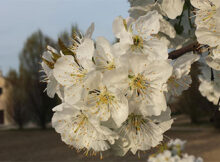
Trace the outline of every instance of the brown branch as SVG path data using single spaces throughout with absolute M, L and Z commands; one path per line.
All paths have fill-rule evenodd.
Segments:
M 176 59 L 181 56 L 188 52 L 195 51 L 197 51 L 200 45 L 198 42 L 195 42 L 193 43 L 181 48 L 181 49 L 176 50 L 169 53 L 169 59 L 173 59 L 172 60 Z

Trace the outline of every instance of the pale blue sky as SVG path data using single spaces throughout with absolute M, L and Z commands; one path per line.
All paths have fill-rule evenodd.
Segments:
M 69 30 L 72 24 L 77 23 L 81 30 L 85 31 L 92 21 L 95 23 L 95 31 L 93 37 L 104 36 L 111 41 L 113 40 L 112 27 L 112 22 L 116 16 L 120 15 L 124 17 L 128 16 L 129 3 L 125 0 L 0 0 L 0 69 L 2 69 L 5 75 L 10 68 L 17 69 L 19 64 L 18 59 L 18 55 L 21 50 L 24 43 L 27 37 L 31 35 L 35 30 L 41 29 L 43 33 L 53 38 L 53 39 L 57 39 L 58 34 L 64 30 Z

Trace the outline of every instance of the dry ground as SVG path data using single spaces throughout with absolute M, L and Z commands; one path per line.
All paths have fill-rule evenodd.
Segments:
M 95 157 L 85 157 L 81 154 L 74 151 L 70 149 L 60 140 L 60 136 L 53 129 L 49 129 L 44 131 L 38 130 L 29 130 L 19 131 L 15 130 L 5 131 L 0 131 L 0 161 L 26 161 L 47 162 L 54 161 L 52 162 L 60 161 L 58 162 L 67 161 L 75 162 L 90 161 L 100 161 L 99 156 Z M 167 132 L 166 135 L 170 138 L 178 138 L 188 141 L 186 147 L 185 152 L 189 153 L 194 155 L 203 157 L 205 162 L 220 162 L 220 132 L 208 127 L 197 127 L 191 126 L 187 128 L 179 125 L 183 124 L 181 122 L 177 122 L 173 128 L 175 128 Z M 141 160 L 136 157 L 129 154 L 124 158 L 116 157 L 112 155 L 111 151 L 104 153 L 104 159 L 101 161 L 107 161 L 111 162 L 116 161 L 124 162 L 131 161 L 146 161 L 147 157 L 149 153 L 142 154 Z

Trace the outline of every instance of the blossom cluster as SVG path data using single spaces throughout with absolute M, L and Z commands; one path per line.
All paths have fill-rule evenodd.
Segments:
M 166 149 L 163 149 L 162 152 L 155 155 L 149 157 L 148 162 L 163 162 L 167 161 L 172 162 L 203 162 L 203 159 L 200 157 L 196 158 L 196 157 L 192 155 L 188 155 L 187 153 L 182 153 L 184 149 L 186 141 L 183 141 L 179 139 L 177 139 L 169 141 L 167 145 L 166 144 Z
M 168 59 L 168 43 L 163 38 L 160 33 L 166 34 L 172 38 L 175 38 L 175 30 L 164 17 L 167 16 L 172 19 L 181 14 L 184 2 L 183 0 L 172 1 L 168 0 L 158 1 L 150 4 L 146 3 L 149 8 L 142 8 L 138 7 L 139 0 L 134 1 L 135 7 L 131 8 L 131 16 L 125 19 L 119 16 L 112 23 L 113 32 L 118 41 L 112 44 L 105 37 L 98 37 L 93 41 L 92 36 L 95 27 L 93 23 L 89 27 L 85 34 L 78 33 L 74 33 L 68 46 L 59 39 L 60 51 L 48 46 L 42 57 L 42 66 L 46 75 L 47 89 L 48 96 L 53 98 L 56 93 L 63 103 L 53 108 L 54 114 L 52 120 L 52 125 L 61 136 L 62 141 L 68 145 L 76 149 L 85 151 L 86 155 L 90 154 L 94 155 L 100 152 L 105 151 L 111 148 L 115 151 L 117 155 L 124 156 L 129 150 L 135 155 L 139 150 L 144 151 L 156 146 L 163 140 L 163 133 L 170 129 L 173 122 L 170 109 L 167 104 L 175 96 L 179 96 L 184 90 L 188 89 L 192 81 L 189 74 L 192 63 L 198 60 L 200 57 L 192 52 L 184 55 L 174 60 Z M 170 11 L 174 8 L 168 4 L 168 1 L 177 7 L 178 11 Z M 142 10 L 141 15 L 132 12 Z
M 166 44 L 168 48 L 173 48 L 177 49 L 183 45 L 185 40 L 178 35 L 177 35 L 173 25 L 166 19 L 174 19 L 178 16 L 182 14 L 185 0 L 156 0 L 158 1 L 150 0 L 129 0 L 131 7 L 129 10 L 130 16 L 131 17 L 136 20 L 140 17 L 151 11 L 157 11 L 160 16 L 159 20 L 160 28 L 156 36 L 160 40 L 165 44 Z M 191 77 L 189 74 L 192 64 L 200 59 L 199 55 L 194 54 L 194 52 L 190 52 L 174 60 L 169 60 L 171 65 L 173 66 L 173 70 L 172 74 L 167 83 L 168 93 L 166 94 L 167 102 L 172 102 L 172 96 L 180 96 L 184 90 L 187 90 L 192 82 Z
M 210 101 L 217 105 L 219 102 L 220 94 L 218 74 L 220 70 L 220 1 L 218 0 L 191 0 L 191 4 L 196 8 L 194 13 L 196 17 L 195 21 L 196 25 L 196 31 L 195 33 L 197 37 L 197 39 L 200 44 L 207 45 L 208 47 L 208 55 L 205 60 L 207 64 L 210 68 L 208 70 L 208 66 L 204 65 L 202 70 L 202 74 L 199 79 L 200 79 L 201 83 L 199 89 L 202 95 L 206 97 Z
M 158 34 L 157 37 L 165 43 L 170 48 L 175 48 L 185 41 L 185 40 L 176 34 L 176 31 L 174 27 L 167 19 L 174 19 L 182 13 L 185 0 L 156 0 L 158 1 L 152 0 L 129 0 L 130 4 L 131 4 L 131 8 L 129 9 L 130 17 L 136 19 L 150 11 L 155 10 L 161 15 L 159 22 L 160 22 L 160 29 Z

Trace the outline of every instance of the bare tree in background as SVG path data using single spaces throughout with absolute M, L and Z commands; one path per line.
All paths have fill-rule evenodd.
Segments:
M 43 35 L 44 34 L 40 31 L 34 33 L 29 37 L 24 45 L 22 52 L 20 54 L 20 68 L 19 73 L 20 71 L 20 76 L 23 80 L 23 82 L 22 82 L 25 93 L 27 97 L 27 102 L 25 103 L 32 112 L 32 120 L 35 120 L 43 129 L 46 128 L 46 123 L 50 121 L 52 114 L 52 107 L 53 107 L 57 104 L 57 100 L 48 98 L 46 94 L 44 91 L 46 87 L 46 84 L 41 82 L 42 78 L 44 74 L 40 72 L 42 67 L 40 65 L 42 53 L 45 51 L 47 45 L 49 45 L 54 46 L 55 44 L 52 39 L 48 37 Z
M 28 110 L 25 103 L 26 101 L 25 96 L 26 98 L 22 85 L 22 80 L 19 76 L 17 72 L 14 70 L 10 70 L 7 75 L 6 78 L 7 82 L 6 83 L 7 89 L 10 97 L 8 98 L 7 99 L 7 114 L 8 114 L 11 121 L 13 123 L 17 124 L 19 127 L 19 129 L 22 129 L 24 124 L 26 123 L 28 119 L 27 118 Z

